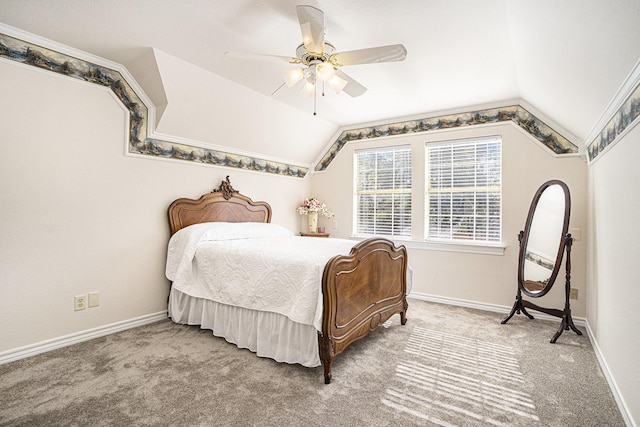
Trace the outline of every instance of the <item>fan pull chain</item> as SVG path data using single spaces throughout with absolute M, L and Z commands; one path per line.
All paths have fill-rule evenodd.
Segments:
M 314 80 L 314 94 L 313 99 L 314 97 L 314 110 L 313 115 L 316 116 L 317 104 L 317 80 L 318 79 Z

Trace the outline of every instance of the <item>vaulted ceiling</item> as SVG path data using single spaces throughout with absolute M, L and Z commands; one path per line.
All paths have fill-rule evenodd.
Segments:
M 183 137 L 301 163 L 312 163 L 342 130 L 414 117 L 422 118 L 445 112 L 463 112 L 482 105 L 512 105 L 514 100 L 523 100 L 564 131 L 578 144 L 584 141 L 640 57 L 640 0 L 350 0 L 319 0 L 306 2 L 325 11 L 326 37 L 340 51 L 400 43 L 408 49 L 406 61 L 345 67 L 344 71 L 368 88 L 364 95 L 354 98 L 328 90 L 317 102 L 318 117 L 312 117 L 313 101 L 302 96 L 298 87 L 283 88 L 272 94 L 282 83 L 282 71 L 292 66 L 275 62 L 236 59 L 224 55 L 227 50 L 293 56 L 301 38 L 295 7 L 300 1 L 229 0 L 113 0 L 98 2 L 82 0 L 0 0 L 0 22 L 126 66 L 156 104 L 166 97 L 166 133 L 181 132 L 179 122 L 191 120 L 215 102 L 225 105 L 237 97 L 244 104 L 232 113 L 243 116 L 247 126 L 219 139 L 221 123 L 212 131 L 205 125 L 200 132 L 194 122 L 184 127 Z M 162 88 L 155 87 L 147 71 L 156 66 Z M 207 96 L 208 102 L 193 102 L 194 98 Z M 212 108 L 219 115 L 225 114 L 222 107 Z M 260 129 L 250 130 L 251 122 Z M 189 104 L 199 111 L 188 111 Z

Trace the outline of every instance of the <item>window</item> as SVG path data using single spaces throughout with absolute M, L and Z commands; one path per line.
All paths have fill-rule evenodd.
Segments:
M 391 147 L 356 151 L 355 156 L 355 207 L 356 215 L 354 228 L 357 235 L 411 236 L 411 148 L 407 146 Z
M 427 171 L 426 182 L 427 239 L 436 241 L 478 243 L 499 243 L 501 239 L 501 138 L 497 136 L 488 138 L 431 143 L 426 144 L 426 158 Z

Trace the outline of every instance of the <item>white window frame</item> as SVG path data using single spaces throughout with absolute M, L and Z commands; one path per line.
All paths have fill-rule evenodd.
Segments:
M 486 137 L 430 142 L 425 144 L 425 206 L 424 217 L 425 241 L 439 245 L 446 249 L 450 249 L 460 245 L 493 248 L 497 248 L 499 254 L 502 250 L 502 209 L 503 205 L 502 194 L 502 139 L 500 135 Z M 466 187 L 457 187 L 452 184 L 450 187 L 438 188 L 432 188 L 430 179 L 432 166 L 431 161 L 432 151 L 439 149 L 461 150 L 463 148 L 475 147 L 476 151 L 479 146 L 500 143 L 498 163 L 499 182 L 492 185 L 478 185 L 478 177 L 482 177 L 475 166 L 473 177 L 474 184 Z M 446 227 L 440 230 L 440 234 L 432 237 L 430 211 L 431 196 L 434 192 L 438 192 L 444 196 L 449 196 L 450 203 L 453 205 L 454 194 L 467 193 L 472 193 L 474 200 L 470 201 L 473 206 L 473 214 L 466 217 L 472 220 L 471 234 L 464 238 L 454 238 L 453 233 L 454 227 L 451 223 L 449 236 L 443 236 L 443 231 Z M 489 201 L 486 207 L 487 215 L 477 215 L 478 204 L 476 200 L 477 195 L 490 195 L 499 196 L 498 221 L 497 229 L 489 227 Z M 497 238 L 484 238 L 478 237 L 478 230 L 484 230 L 487 235 L 497 233 Z M 459 185 L 463 184 L 465 178 L 460 175 L 456 177 L 448 176 L 452 181 L 456 180 Z M 465 164 L 469 166 L 476 163 L 477 157 L 470 161 L 458 161 L 458 165 Z M 485 219 L 487 223 L 486 227 L 478 224 L 478 219 Z M 453 206 L 448 206 L 450 214 L 453 218 Z M 453 164 L 450 173 L 454 175 Z
M 382 189 L 375 189 L 359 190 L 359 184 L 360 168 L 359 163 L 360 155 L 365 154 L 392 153 L 393 156 L 400 155 L 409 155 L 409 179 L 412 180 L 412 148 L 410 145 L 399 145 L 397 146 L 390 146 L 357 150 L 354 151 L 354 184 L 353 203 L 354 209 L 353 224 L 354 236 L 360 237 L 383 236 L 401 240 L 405 239 L 410 240 L 412 237 L 412 216 L 410 211 L 408 221 L 400 219 L 401 224 L 408 225 L 408 233 L 394 234 L 393 230 L 393 226 L 398 216 L 402 216 L 402 213 L 397 213 L 394 205 L 392 208 L 392 214 L 391 225 L 383 224 L 380 229 L 376 227 L 376 212 L 372 213 L 373 217 L 373 221 L 372 225 L 374 229 L 374 233 L 363 233 L 359 227 L 360 214 L 359 197 L 365 194 L 377 196 L 405 194 L 409 196 L 411 204 L 413 200 L 413 188 L 411 180 L 408 188 L 404 185 L 395 182 L 395 178 L 392 179 L 392 188 Z M 383 229 L 391 227 L 391 233 L 385 233 Z M 376 181 L 379 173 L 376 170 Z M 383 232 L 377 232 L 382 228 Z

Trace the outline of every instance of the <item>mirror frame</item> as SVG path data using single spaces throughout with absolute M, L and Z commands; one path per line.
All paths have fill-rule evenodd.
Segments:
M 556 279 L 562 263 L 566 241 L 566 237 L 568 233 L 571 205 L 571 200 L 568 186 L 563 182 L 559 180 L 550 180 L 541 185 L 533 197 L 527 218 L 524 231 L 520 232 L 522 237 L 520 241 L 518 271 L 518 285 L 521 292 L 530 297 L 535 298 L 541 297 L 547 294 L 552 287 Z M 524 285 L 524 272 L 525 256 L 533 219 L 539 200 L 546 189 L 554 185 L 559 185 L 563 190 L 565 198 L 564 220 L 563 223 L 562 234 L 558 237 L 559 241 L 558 249 L 553 270 L 547 283 L 541 291 L 535 292 L 530 292 Z

